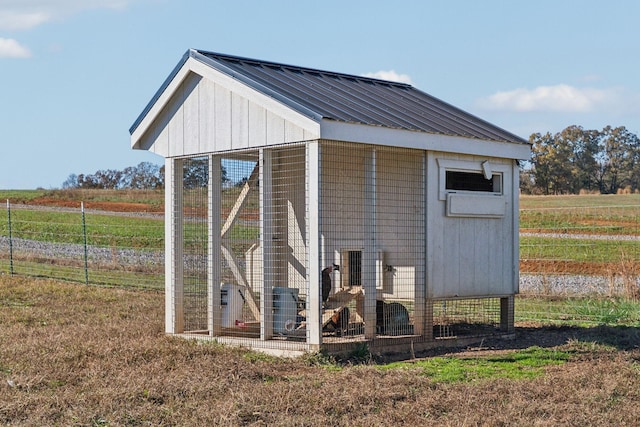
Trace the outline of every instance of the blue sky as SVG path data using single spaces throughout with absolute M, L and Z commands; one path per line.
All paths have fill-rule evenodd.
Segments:
M 572 124 L 600 130 L 606 125 L 623 126 L 640 135 L 640 1 L 540 0 L 533 2 L 506 0 L 424 0 L 391 2 L 331 0 L 317 1 L 279 0 L 0 0 L 0 189 L 58 188 L 70 174 L 93 173 L 100 169 L 123 169 L 145 160 L 160 164 L 163 160 L 149 153 L 131 150 L 128 129 L 188 48 L 193 48 L 320 69 L 408 81 L 417 88 L 526 138 L 533 132 L 557 132 Z

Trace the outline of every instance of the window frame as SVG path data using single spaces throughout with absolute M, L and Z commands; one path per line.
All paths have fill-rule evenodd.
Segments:
M 504 195 L 504 181 L 506 169 L 505 165 L 499 164 L 491 164 L 489 160 L 477 161 L 453 160 L 445 159 L 437 159 L 439 178 L 439 200 L 447 200 L 447 195 L 452 193 L 491 197 Z M 491 174 L 493 181 L 494 191 L 463 190 L 447 188 L 447 172 L 458 172 L 484 175 Z

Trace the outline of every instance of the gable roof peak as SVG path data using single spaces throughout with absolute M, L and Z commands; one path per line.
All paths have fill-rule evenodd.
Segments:
M 165 90 L 189 60 L 196 61 L 237 80 L 252 89 L 277 101 L 316 122 L 326 121 L 412 131 L 490 141 L 529 144 L 526 140 L 415 88 L 410 84 L 280 63 L 260 60 L 196 49 L 189 49 L 130 129 L 132 134 Z

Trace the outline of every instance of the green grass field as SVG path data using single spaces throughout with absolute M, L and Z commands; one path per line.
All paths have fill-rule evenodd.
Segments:
M 538 272 L 554 272 L 550 270 L 541 270 L 540 263 L 531 267 L 531 261 L 559 261 L 563 263 L 591 263 L 601 269 L 610 269 L 617 264 L 621 270 L 640 263 L 640 240 L 624 240 L 615 236 L 640 236 L 640 195 L 626 195 L 534 196 L 521 196 L 520 226 L 523 234 L 520 239 L 520 258 L 530 263 L 526 267 Z M 80 200 L 121 204 L 134 203 L 162 211 L 163 191 L 62 190 L 0 190 L 0 199 L 10 199 L 13 206 L 11 213 L 11 231 L 13 237 L 44 242 L 84 244 L 82 217 L 79 209 L 68 211 L 30 209 L 23 206 L 42 199 L 80 202 Z M 116 249 L 131 249 L 147 251 L 162 251 L 164 246 L 164 221 L 161 216 L 116 214 L 92 210 L 85 215 L 87 245 Z M 206 221 L 200 211 L 187 211 L 194 215 L 185 221 L 185 249 L 191 253 L 206 253 L 206 239 L 202 238 Z M 258 227 L 246 222 L 237 222 L 230 237 L 246 246 L 259 237 Z M 50 263 L 45 265 L 24 258 L 33 274 L 60 277 L 68 273 L 60 266 Z M 240 189 L 232 188 L 223 192 L 223 209 L 230 209 Z M 0 217 L 0 236 L 8 236 L 8 217 Z M 195 204 L 203 195 L 197 190 L 184 199 Z M 255 197 L 246 204 L 250 213 L 257 208 Z M 575 272 L 583 268 L 583 264 L 571 268 Z M 567 238 L 560 235 L 574 235 L 575 238 Z
M 520 209 L 543 209 L 585 207 L 606 207 L 629 206 L 640 206 L 640 194 L 617 194 L 613 195 L 570 195 L 548 196 L 536 196 L 522 195 L 520 198 Z
M 572 297 L 557 298 L 549 297 L 529 297 L 519 296 L 516 300 L 516 322 L 525 322 L 532 321 L 547 324 L 559 324 L 586 327 L 597 325 L 640 327 L 640 302 L 621 298 Z

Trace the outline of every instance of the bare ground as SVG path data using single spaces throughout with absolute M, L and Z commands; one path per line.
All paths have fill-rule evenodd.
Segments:
M 0 276 L 0 424 L 16 426 L 50 425 L 73 426 L 289 425 L 344 425 L 533 426 L 640 425 L 640 331 L 636 328 L 554 328 L 531 324 L 518 326 L 515 340 L 484 340 L 465 348 L 437 350 L 423 356 L 479 357 L 510 352 L 533 345 L 570 351 L 573 355 L 568 363 L 547 368 L 542 376 L 528 380 L 483 380 L 460 383 L 439 383 L 413 369 L 379 370 L 374 362 L 363 364 L 344 363 L 340 369 L 329 369 L 317 356 L 291 360 L 274 359 L 242 350 L 167 337 L 163 333 L 163 296 L 159 293 L 102 288 L 44 280 Z

